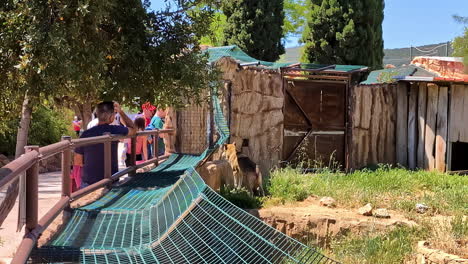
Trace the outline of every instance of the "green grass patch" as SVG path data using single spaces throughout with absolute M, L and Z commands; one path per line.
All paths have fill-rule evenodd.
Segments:
M 256 209 L 260 207 L 261 205 L 261 198 L 252 196 L 245 188 L 236 188 L 222 187 L 220 191 L 220 195 L 224 197 L 224 198 L 232 203 L 237 206 L 244 209 Z
M 300 201 L 311 195 L 328 196 L 334 197 L 341 206 L 355 208 L 367 203 L 371 203 L 376 207 L 381 207 L 410 212 L 414 211 L 415 203 L 423 203 L 429 206 L 431 214 L 468 214 L 468 177 L 435 172 L 421 171 L 411 171 L 404 169 L 381 166 L 374 170 L 361 170 L 348 174 L 338 172 L 324 171 L 312 174 L 303 174 L 299 170 L 291 168 L 280 169 L 272 172 L 267 188 L 270 195 L 270 201 L 266 202 L 280 203 Z
M 416 245 L 417 241 L 424 239 L 428 234 L 421 228 L 398 227 L 387 233 L 361 235 L 359 236 L 352 234 L 341 239 L 333 241 L 329 249 L 325 250 L 332 257 L 339 260 L 344 263 L 376 263 L 385 264 L 402 263 L 412 257 L 412 253 Z

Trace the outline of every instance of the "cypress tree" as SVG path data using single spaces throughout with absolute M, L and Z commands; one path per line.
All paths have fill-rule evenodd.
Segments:
M 284 53 L 284 47 L 281 41 L 283 34 L 284 11 L 283 10 L 283 0 L 232 0 L 224 2 L 222 9 L 227 18 L 227 23 L 224 32 L 224 45 L 237 45 L 244 51 L 251 56 L 258 59 L 268 61 L 276 61 L 280 55 Z
M 309 2 L 310 14 L 307 20 L 307 24 L 303 34 L 302 41 L 305 45 L 302 57 L 303 61 L 324 64 L 346 64 L 365 65 L 375 69 L 382 68 L 383 52 L 382 24 L 384 16 L 384 0 L 312 0 Z

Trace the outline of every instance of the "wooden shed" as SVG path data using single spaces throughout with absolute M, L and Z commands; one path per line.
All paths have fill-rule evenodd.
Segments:
M 353 149 L 351 155 L 353 162 L 352 167 L 359 168 L 370 164 L 383 163 L 398 164 L 412 169 L 419 168 L 428 170 L 449 171 L 468 171 L 468 164 L 466 157 L 468 153 L 468 83 L 462 80 L 427 77 L 401 76 L 398 81 L 390 84 L 382 84 L 362 85 L 355 87 L 352 93 L 353 111 L 352 119 L 353 127 Z
M 258 164 L 265 176 L 273 168 L 286 162 L 293 163 L 303 160 L 319 161 L 327 167 L 331 159 L 345 170 L 357 169 L 381 163 L 405 166 L 412 169 L 418 168 L 455 171 L 468 170 L 468 163 L 462 159 L 468 152 L 468 83 L 461 80 L 438 78 L 421 68 L 412 65 L 390 70 L 375 71 L 369 75 L 367 80 L 374 78 L 373 82 L 363 81 L 368 75 L 367 68 L 362 66 L 342 65 L 278 64 L 255 60 L 234 46 L 207 49 L 211 62 L 222 71 L 222 88 L 219 94 L 224 112 L 231 131 L 230 143 L 236 142 L 237 150 L 247 155 Z M 179 143 L 188 142 L 180 149 L 192 154 L 206 147 L 207 112 L 203 107 L 181 113 L 176 120 Z M 201 128 L 194 142 L 193 128 L 197 122 Z M 183 124 L 191 124 L 185 130 Z M 205 117 L 193 117 L 198 114 Z
M 331 157 L 344 168 L 349 168 L 350 132 L 350 88 L 362 80 L 368 68 L 361 66 L 297 64 L 285 64 L 260 61 L 250 57 L 235 46 L 209 48 L 207 52 L 212 63 L 221 70 L 223 86 L 220 95 L 223 109 L 231 131 L 230 143 L 235 142 L 239 152 L 243 152 L 258 164 L 264 175 L 268 174 L 271 169 L 285 162 L 295 162 L 299 160 L 321 160 L 327 165 Z M 185 131 L 179 124 L 178 133 L 187 134 L 193 132 Z M 177 124 L 191 123 L 178 117 Z M 181 134 L 178 138 L 185 138 Z M 198 118 L 203 121 L 207 119 Z

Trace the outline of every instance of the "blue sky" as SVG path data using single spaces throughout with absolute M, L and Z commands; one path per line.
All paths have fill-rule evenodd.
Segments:
M 463 25 L 458 24 L 453 20 L 452 15 L 457 14 L 463 16 L 468 16 L 468 0 L 385 0 L 385 16 L 383 24 L 383 35 L 385 48 L 397 48 L 437 43 L 449 41 L 455 37 L 463 34 Z M 152 0 L 152 8 L 156 10 L 161 8 L 165 5 L 163 0 Z M 288 39 L 286 45 L 288 47 L 297 46 L 297 39 Z

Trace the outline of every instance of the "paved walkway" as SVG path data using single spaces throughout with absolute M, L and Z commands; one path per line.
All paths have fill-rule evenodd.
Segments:
M 3 224 L 0 228 L 0 264 L 6 263 L 10 263 L 14 254 L 22 239 L 24 234 L 24 227 L 20 232 L 16 232 L 17 228 L 18 212 L 18 199 L 15 205 Z M 56 172 L 44 173 L 39 175 L 39 219 L 51 209 L 59 200 L 61 196 L 61 171 Z M 119 157 L 119 165 L 122 163 L 120 153 L 122 152 L 123 144 L 119 143 L 118 149 Z M 3 199 L 5 190 L 0 193 L 0 199 Z M 120 171 L 125 167 L 119 166 Z M 120 178 L 125 179 L 125 176 Z
M 0 237 L 1 241 L 0 250 L 0 263 L 9 263 L 17 248 L 21 241 L 24 234 L 24 228 L 20 232 L 16 232 L 18 215 L 18 200 L 14 207 L 0 229 Z M 61 172 L 54 172 L 50 173 L 39 174 L 39 218 L 41 217 L 51 209 L 60 198 L 61 194 Z

